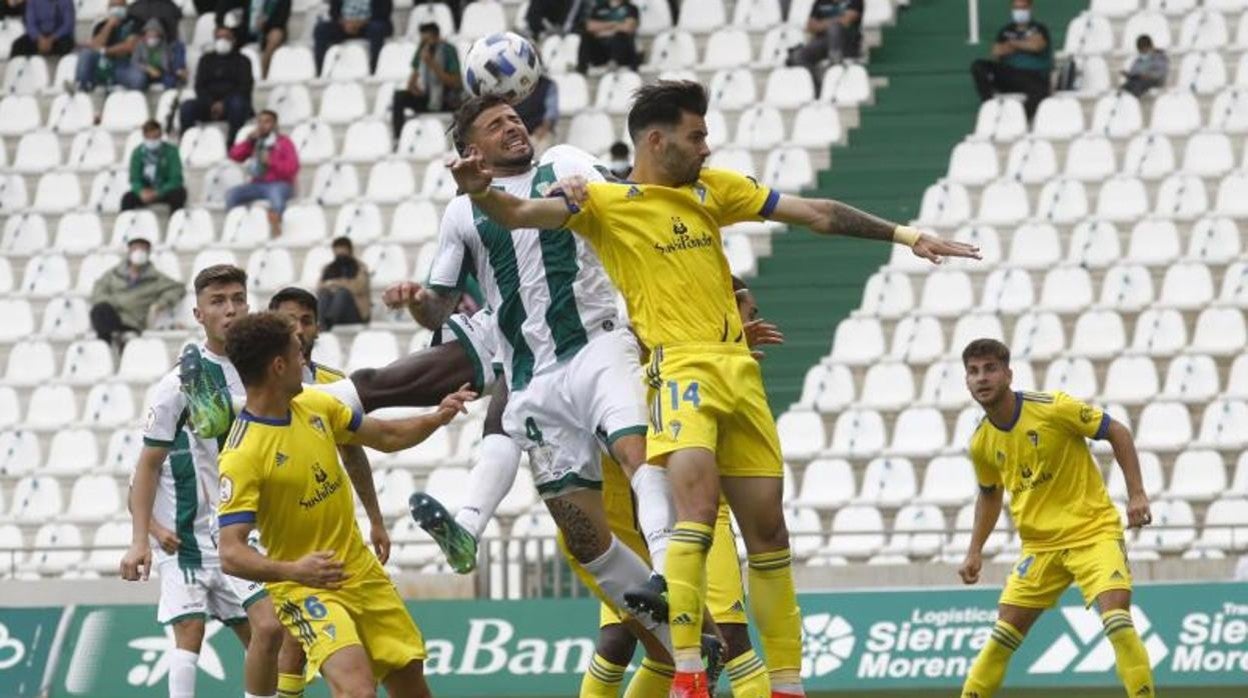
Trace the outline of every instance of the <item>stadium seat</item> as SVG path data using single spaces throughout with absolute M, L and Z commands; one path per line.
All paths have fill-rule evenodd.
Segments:
M 1156 199 L 1155 214 L 1181 220 L 1189 220 L 1198 218 L 1208 210 L 1208 195 L 1201 179 L 1193 175 L 1177 174 L 1164 179 Z
M 983 185 L 999 177 L 1000 169 L 997 157 L 996 148 L 990 141 L 967 139 L 959 143 L 952 152 L 946 177 L 949 181 L 967 185 Z
M 861 394 L 860 404 L 865 407 L 890 411 L 899 409 L 913 401 L 915 390 L 909 365 L 899 362 L 880 362 L 869 367 L 866 373 Z
M 6 371 L 3 382 L 8 385 L 25 386 L 34 386 L 46 381 L 55 375 L 55 353 L 48 342 L 40 340 L 26 340 L 14 344 L 9 353 Z
M 633 92 L 642 85 L 641 77 L 635 72 L 625 69 L 618 69 L 604 75 L 599 78 L 595 99 L 594 108 L 615 115 L 626 114 L 631 106 Z
M 1121 317 L 1117 312 L 1110 310 L 1090 310 L 1081 314 L 1075 323 L 1070 349 L 1070 355 L 1095 359 L 1109 359 L 1121 353 L 1126 345 L 1126 331 Z
M 1187 407 L 1181 403 L 1155 400 L 1145 405 L 1140 414 L 1135 436 L 1137 447 L 1141 449 L 1165 452 L 1174 452 L 1184 447 L 1193 439 L 1190 414 Z
M 939 553 L 945 543 L 946 520 L 938 507 L 930 505 L 906 505 L 898 511 L 893 523 L 893 534 L 882 552 L 921 558 L 929 558 Z
M 1128 52 L 1134 50 L 1136 38 L 1142 34 L 1147 34 L 1153 39 L 1155 47 L 1163 49 L 1169 48 L 1172 42 L 1169 22 L 1162 13 L 1146 10 L 1141 10 L 1130 16 L 1120 34 L 1121 38 L 1119 49 Z
M 22 257 L 34 255 L 39 253 L 48 247 L 47 225 L 43 216 L 33 213 L 20 213 L 8 218 L 3 227 L 3 234 L 0 238 L 0 252 L 9 255 Z
M 236 207 L 227 211 L 221 230 L 220 244 L 235 249 L 252 249 L 269 241 L 271 234 L 265 208 L 257 204 Z
M 927 187 L 922 198 L 918 220 L 922 224 L 939 227 L 951 227 L 959 225 L 969 219 L 971 214 L 971 205 L 969 195 L 963 185 L 946 180 L 941 180 Z
M 982 313 L 969 313 L 959 317 L 954 327 L 950 343 L 953 353 L 959 353 L 961 348 L 965 346 L 975 339 L 985 337 L 1001 340 L 1005 339 L 1004 330 L 998 317 L 994 314 Z
M 341 158 L 350 162 L 375 162 L 389 156 L 393 150 L 390 125 L 380 119 L 364 119 L 352 122 L 346 131 Z
M 395 338 L 390 332 L 382 330 L 363 330 L 357 334 L 352 344 L 349 356 L 344 369 L 347 373 L 363 368 L 383 366 L 397 359 L 399 355 L 398 347 Z
M 848 405 L 854 400 L 856 393 L 853 377 L 848 367 L 838 364 L 834 364 L 824 367 L 825 371 L 816 386 L 818 391 L 812 399 L 814 407 L 821 412 L 826 413 L 839 411 Z
M 320 75 L 322 80 L 334 82 L 359 81 L 369 77 L 370 73 L 368 53 L 361 43 L 350 41 L 330 46 L 325 56 Z
M 406 161 L 398 159 L 385 159 L 375 163 L 370 169 L 364 196 L 365 200 L 383 203 L 397 203 L 414 196 L 416 192 L 416 181 L 411 167 Z
M 68 211 L 80 205 L 82 197 L 78 179 L 76 174 L 69 172 L 55 171 L 45 173 L 39 178 L 31 208 L 36 212 L 58 214 Z
M 359 196 L 359 184 L 358 175 L 354 166 L 342 163 L 327 162 L 319 165 L 313 178 L 310 198 L 320 205 L 325 206 L 341 205 Z
M 924 474 L 922 487 L 917 502 L 946 507 L 961 505 L 973 499 L 978 490 L 973 466 L 966 455 L 958 455 L 936 457 L 927 463 Z M 954 444 L 961 449 L 965 447 L 961 444 Z
M 838 324 L 834 336 L 830 359 L 834 362 L 849 365 L 866 365 L 875 362 L 885 351 L 885 344 L 882 330 L 879 321 L 873 318 L 859 318 L 847 317 Z
M 1109 268 L 1103 278 L 1099 300 L 1100 305 L 1121 311 L 1138 312 L 1153 302 L 1154 295 L 1152 277 L 1144 266 L 1120 264 Z
M 1117 172 L 1116 158 L 1112 142 L 1106 136 L 1090 133 L 1078 135 L 1069 145 L 1066 155 L 1064 172 L 1065 176 L 1083 182 L 1094 182 L 1106 179 Z
M 1064 326 L 1057 314 L 1050 312 L 1030 312 L 1020 316 L 1014 326 L 1013 337 L 1010 345 L 1013 355 L 1019 358 L 1044 360 L 1051 359 L 1062 353 L 1066 344 Z
M 70 149 L 65 165 L 74 170 L 82 172 L 93 172 L 114 166 L 117 160 L 117 156 L 112 135 L 107 131 L 100 128 L 90 128 L 78 132 L 72 141 Z
M 91 431 L 83 429 L 63 429 L 53 435 L 43 473 L 63 476 L 84 474 L 96 469 L 100 463 L 95 436 Z
M 732 24 L 737 26 L 754 30 L 763 30 L 781 24 L 783 20 L 781 5 L 777 0 L 743 0 L 734 4 Z
M 1188 139 L 1183 156 L 1183 171 L 1189 174 L 1209 178 L 1220 177 L 1230 172 L 1235 165 L 1231 141 L 1225 133 L 1203 131 L 1194 134 Z
M 0 135 L 20 135 L 38 128 L 42 122 L 38 101 L 35 97 L 26 95 L 6 94 L 0 101 Z
M 107 471 L 127 475 L 133 471 L 139 454 L 143 447 L 141 433 L 135 430 L 123 428 L 113 431 L 110 435 L 104 459 L 101 465 Z
M 252 252 L 247 263 L 248 287 L 250 291 L 258 293 L 272 293 L 295 282 L 294 263 L 289 251 L 281 248 L 263 247 Z
M 667 69 L 699 68 L 714 71 L 745 67 L 751 63 L 752 57 L 751 52 L 752 48 L 749 34 L 741 28 L 733 27 L 725 27 L 715 31 L 707 38 L 702 61 L 699 64 L 696 60 L 688 65 L 675 64 L 661 67 Z M 686 32 L 680 32 L 680 35 L 692 37 Z
M 689 0 L 689 2 L 682 4 L 677 23 L 678 28 L 696 34 L 706 34 L 727 24 L 727 18 L 725 9 L 721 0 Z
M 1035 184 L 1044 182 L 1056 175 L 1058 171 L 1056 154 L 1052 144 L 1046 140 L 1029 137 L 1016 140 L 1010 149 L 1004 174 L 1005 178 L 1012 179 L 1028 184 Z
M 112 351 L 106 342 L 96 339 L 75 341 L 65 351 L 61 375 L 63 381 L 76 385 L 91 385 L 113 374 L 114 368 Z
M 503 4 L 490 0 L 477 0 L 464 6 L 460 21 L 458 38 L 465 40 L 474 40 L 494 33 L 507 31 L 507 22 Z
M 1165 489 L 1163 471 L 1160 460 L 1156 455 L 1147 451 L 1139 452 L 1139 461 L 1142 478 L 1146 494 L 1151 498 L 1156 498 L 1161 496 Z M 1115 463 L 1110 463 L 1107 475 L 1107 489 L 1111 499 L 1117 502 L 1125 502 L 1128 497 L 1125 479 L 1121 468 Z
M 1167 268 L 1160 296 L 1157 302 L 1160 307 L 1171 307 L 1183 310 L 1195 310 L 1206 306 L 1215 298 L 1214 282 L 1208 268 L 1203 263 L 1194 262 L 1190 263 L 1176 263 Z
M 786 507 L 784 511 L 786 526 L 790 534 L 790 548 L 795 558 L 799 560 L 806 560 L 823 546 L 822 527 L 818 514 L 810 508 L 796 509 Z
M 1002 250 L 1000 238 L 995 228 L 989 226 L 977 225 L 975 226 L 965 226 L 958 229 L 953 236 L 955 240 L 977 246 L 979 249 L 983 264 L 996 266 L 1002 259 Z M 925 260 L 916 259 L 916 263 L 921 265 L 924 272 L 931 271 Z M 947 260 L 951 263 L 958 264 L 956 260 Z
M 33 432 L 24 429 L 0 431 L 0 475 L 11 477 L 18 477 L 34 471 L 42 462 L 39 437 Z
M 647 53 L 645 67 L 651 71 L 670 69 L 689 69 L 698 64 L 697 46 L 691 33 L 680 30 L 667 30 L 655 36 Z M 708 52 L 711 44 L 715 42 L 718 31 L 708 39 Z M 544 54 L 542 62 L 549 67 L 552 63 Z M 715 69 L 728 66 L 715 66 L 702 63 L 708 69 Z M 731 29 L 719 30 L 731 32 Z M 729 38 L 734 38 L 730 33 Z
M 1218 497 L 1227 487 L 1227 476 L 1224 461 L 1218 452 L 1210 450 L 1187 450 L 1177 455 L 1173 465 L 1174 477 L 1166 494 L 1168 498 L 1180 499 L 1192 502 L 1208 502 Z
M 299 155 L 301 165 L 312 165 L 322 163 L 335 157 L 337 153 L 337 146 L 334 139 L 332 127 L 322 121 L 310 120 L 299 124 L 291 131 L 290 137 Z
M 779 67 L 773 69 L 769 74 L 765 85 L 763 103 L 782 109 L 796 109 L 815 100 L 815 88 L 810 71 L 803 67 Z
M 878 509 L 870 506 L 848 506 L 839 510 L 833 518 L 830 537 L 824 552 L 830 555 L 837 555 L 856 559 L 868 557 L 879 551 L 885 544 L 883 520 Z
M 122 510 L 121 497 L 114 479 L 111 475 L 84 475 L 75 481 L 71 491 L 69 501 L 63 520 L 79 523 L 97 523 L 102 522 L 114 516 Z
M 388 234 L 388 239 L 393 242 L 408 243 L 422 243 L 436 239 L 438 232 L 438 222 L 440 218 L 437 207 L 430 201 L 404 201 L 396 208 Z
M 961 561 L 969 547 L 975 518 L 975 512 L 976 504 L 967 504 L 960 508 L 954 522 L 953 532 L 945 549 L 946 554 L 954 556 L 956 561 Z M 1007 516 L 1002 515 L 998 519 L 984 546 L 983 551 L 985 555 L 995 555 L 1003 549 L 1008 539 L 1007 528 L 1009 521 Z
M 14 95 L 33 96 L 46 89 L 49 81 L 48 67 L 43 56 L 10 57 L 5 66 L 3 84 L 0 90 L 7 95 Z
M 208 169 L 204 176 L 199 204 L 204 207 L 219 210 L 224 209 L 225 195 L 229 188 L 245 183 L 245 176 L 240 166 L 232 161 L 220 163 Z
M 1205 512 L 1205 526 L 1199 539 L 1193 543 L 1196 548 L 1241 552 L 1248 548 L 1248 500 L 1241 498 L 1233 498 L 1214 501 Z
M 899 318 L 914 307 L 914 294 L 909 275 L 895 272 L 880 271 L 869 277 L 863 291 L 863 298 L 859 313 L 884 318 Z
M 1202 52 L 1196 51 L 1185 54 L 1179 66 L 1178 74 L 1174 84 L 1179 88 L 1189 90 L 1199 95 L 1211 95 L 1217 93 L 1228 84 L 1227 68 L 1220 54 L 1215 51 Z
M 1150 357 L 1129 355 L 1115 357 L 1109 364 L 1101 397 L 1108 402 L 1129 405 L 1136 405 L 1145 403 L 1155 398 L 1159 387 L 1156 367 Z
M 1231 218 L 1207 217 L 1199 220 L 1192 226 L 1189 236 L 1189 242 L 1186 254 L 1188 258 L 1211 264 L 1225 264 L 1231 262 L 1241 254 L 1240 233 L 1236 224 Z
M 21 410 L 17 392 L 13 387 L 7 386 L 0 386 L 0 430 L 10 430 L 21 421 Z M 2 513 L 2 506 L 0 506 L 0 513 Z
M 18 481 L 10 500 L 9 518 L 19 523 L 31 525 L 50 521 L 60 514 L 64 506 L 61 489 L 54 477 L 46 476 L 27 476 Z
M 593 111 L 588 111 L 575 114 L 568 128 L 567 137 L 568 143 L 591 153 L 605 152 L 616 139 L 615 129 L 611 117 L 604 113 Z
M 936 362 L 929 366 L 925 374 L 919 401 L 924 404 L 933 404 L 943 409 L 960 408 L 972 401 L 965 385 L 965 369 L 960 359 L 960 360 Z
M 95 212 L 83 211 L 76 211 L 62 214 L 58 221 L 52 246 L 55 251 L 70 254 L 83 254 L 103 245 L 103 233 L 99 216 Z
M 75 292 L 83 296 L 89 296 L 95 284 L 102 276 L 121 262 L 120 255 L 110 252 L 96 252 L 83 257 L 79 264 L 78 277 Z
M 137 236 L 146 239 L 154 245 L 159 246 L 161 242 L 161 232 L 160 225 L 154 212 L 149 209 L 138 209 L 120 213 L 115 219 L 109 244 L 113 248 L 125 248 L 131 239 Z
M 892 440 L 888 450 L 888 455 L 905 457 L 914 456 L 927 456 L 938 452 L 945 447 L 947 437 L 944 419 L 939 410 L 931 407 L 911 407 L 900 411 L 894 424 Z
M 1248 403 L 1240 400 L 1223 400 L 1212 401 L 1204 410 L 1199 435 L 1196 441 L 1196 445 L 1213 448 L 1226 449 L 1241 449 L 1248 443 Z
M 422 160 L 429 160 L 437 158 L 446 153 L 449 149 L 445 129 L 440 121 L 433 117 L 411 118 L 405 123 L 400 135 L 397 154 L 407 159 Z
M 1192 93 L 1184 91 L 1170 91 L 1159 94 L 1154 103 L 1149 126 L 1152 131 L 1165 135 L 1189 135 L 1201 127 L 1201 119 L 1199 103 Z
M 66 385 L 40 385 L 34 389 L 29 399 L 24 426 L 28 429 L 38 431 L 52 431 L 61 429 L 69 425 L 75 419 L 77 403 L 72 389 Z
M 1127 262 L 1149 266 L 1160 266 L 1174 263 L 1179 258 L 1181 251 L 1180 235 L 1176 226 L 1172 220 L 1163 217 L 1144 219 L 1135 224 L 1131 232 L 1127 256 Z
M 1102 134 L 1111 138 L 1120 139 L 1130 137 L 1143 127 L 1143 118 L 1139 100 L 1128 92 L 1118 90 L 1103 96 L 1097 102 L 1094 108 L 1091 131 Z
M 96 428 L 117 428 L 132 422 L 135 417 L 135 407 L 130 389 L 124 383 L 99 383 L 92 387 L 87 396 L 81 419 L 89 426 Z
M 1142 181 L 1133 177 L 1117 176 L 1105 181 L 1099 192 L 1095 216 L 1099 218 L 1115 222 L 1124 222 L 1136 220 L 1146 214 L 1149 208 L 1148 196 Z
M 303 141 L 297 137 L 299 133 L 298 127 L 302 125 L 314 116 L 314 107 L 310 92 L 304 84 L 278 84 L 270 91 L 267 101 L 267 108 L 275 112 L 278 116 L 279 123 L 287 130 L 293 129 L 292 134 L 292 139 L 297 146 L 303 146 Z M 300 158 L 303 162 L 303 148 L 299 147 Z
M 721 69 L 713 75 L 708 89 L 710 106 L 725 110 L 741 110 L 758 102 L 757 90 L 751 71 L 744 68 Z
M 1185 549 L 1196 539 L 1195 518 L 1190 504 L 1181 500 L 1163 500 L 1151 503 L 1152 525 L 1141 530 L 1134 543 L 1132 550 L 1171 552 L 1177 552 Z
M 375 241 L 381 237 L 384 231 L 381 212 L 377 204 L 369 202 L 352 202 L 343 205 L 339 208 L 333 231 L 333 237 L 348 237 L 357 245 L 366 245 Z
M 109 522 L 103 524 L 97 529 L 92 538 L 91 548 L 86 560 L 83 564 L 84 568 L 100 573 L 114 573 L 118 566 L 118 553 L 128 547 L 131 541 L 131 535 L 130 524 L 123 522 Z M 209 14 L 205 16 L 210 18 L 214 15 Z
M 27 209 L 28 205 L 28 195 L 24 178 L 18 174 L 5 175 L 0 172 L 0 211 L 8 215 Z
M 316 72 L 314 58 L 310 47 L 306 45 L 299 45 L 288 42 L 277 49 L 273 55 L 265 82 L 273 84 L 292 83 L 306 84 L 316 79 Z
M 1080 399 L 1089 400 L 1098 394 L 1096 373 L 1092 363 L 1086 358 L 1061 358 L 1050 363 L 1046 372 L 1042 390 L 1048 392 L 1060 390 Z
M 1213 131 L 1231 134 L 1241 134 L 1248 131 L 1248 92 L 1241 87 L 1231 87 L 1221 91 L 1214 99 L 1209 112 L 1208 128 Z
M 817 412 L 789 411 L 781 415 L 776 424 L 783 456 L 787 460 L 804 461 L 813 458 L 825 447 L 826 439 L 822 418 Z
M 1076 97 L 1059 93 L 1042 100 L 1033 119 L 1032 136 L 1054 140 L 1068 140 L 1085 131 L 1085 124 L 1082 108 Z
M 981 193 L 976 218 L 979 222 L 991 225 L 1006 225 L 1019 223 L 1031 215 L 1030 205 L 1025 187 L 1019 182 L 1008 180 L 997 180 L 987 185 Z
M 1080 267 L 1063 267 L 1052 268 L 1045 276 L 1040 302 L 1040 308 L 1060 313 L 1072 313 L 1077 312 L 1092 304 L 1093 296 L 1091 279 L 1088 271 Z
M 57 168 L 61 163 L 61 151 L 59 137 L 53 132 L 49 130 L 36 130 L 24 134 L 18 142 L 15 156 L 10 167 L 15 171 L 26 174 L 36 174 Z
M 976 138 L 990 139 L 997 142 L 1011 142 L 1023 136 L 1028 130 L 1027 120 L 1020 100 L 1004 97 L 996 97 L 981 104 L 978 110 L 974 134 Z
M 80 531 L 77 527 L 66 523 L 46 523 L 36 532 L 31 552 L 23 565 L 28 571 L 44 574 L 59 574 L 69 571 L 83 560 L 85 553 Z
M 785 140 L 784 121 L 778 109 L 772 106 L 756 105 L 743 111 L 738 120 L 735 141 L 736 145 L 743 148 L 759 150 L 766 150 L 777 146 Z
M 1068 54 L 1079 55 L 1111 53 L 1114 48 L 1114 35 L 1110 21 L 1093 7 L 1092 11 L 1081 12 L 1068 22 L 1063 51 Z
M 1169 175 L 1177 169 L 1177 163 L 1171 140 L 1163 135 L 1148 132 L 1135 135 L 1128 144 L 1123 163 L 1123 170 L 1125 174 L 1149 180 L 1160 179 Z
M 895 360 L 918 364 L 926 364 L 940 357 L 945 351 L 945 340 L 940 320 L 932 316 L 908 315 L 900 319 L 893 332 L 889 357 Z
M 847 504 L 857 491 L 852 467 L 847 461 L 840 459 L 819 459 L 810 462 L 805 468 L 800 489 L 794 500 L 794 505 L 823 510 L 832 510 Z
M 1061 260 L 1061 243 L 1057 229 L 1049 223 L 1026 223 L 1016 229 L 1010 249 L 1008 264 L 1025 269 L 1041 270 L 1053 267 Z M 1066 184 L 1078 184 L 1072 180 L 1054 180 L 1046 185 L 1040 196 L 1040 210 L 1037 217 L 1043 220 L 1051 220 L 1059 222 L 1069 222 L 1075 218 L 1064 215 L 1055 216 L 1061 206 L 1057 201 L 1075 198 L 1082 201 L 1086 214 L 1086 201 L 1080 186 L 1076 197 L 1065 197 L 1062 192 Z
M 803 42 L 805 35 L 801 29 L 788 25 L 782 25 L 769 29 L 763 37 L 762 44 L 754 61 L 755 67 L 768 68 L 780 67 L 787 64 L 790 48 Z M 744 46 L 736 49 L 738 52 L 745 53 L 748 61 L 748 51 L 753 41 L 747 41 Z M 831 105 L 831 99 L 824 104 Z M 840 76 L 844 76 L 843 70 Z
M 33 298 L 50 298 L 64 293 L 70 289 L 70 280 L 68 262 L 64 256 L 55 253 L 33 256 L 27 261 L 20 290 L 23 295 Z
M 578 73 L 568 73 L 551 77 L 558 87 L 559 110 L 561 114 L 570 114 L 575 115 L 579 112 L 588 108 L 589 102 L 588 84 L 584 76 Z
M 831 66 L 824 74 L 819 91 L 819 100 L 823 102 L 849 107 L 861 106 L 871 101 L 872 91 L 869 77 L 864 66 L 850 63 Z
M 837 417 L 829 450 L 830 455 L 837 457 L 862 457 L 882 451 L 886 444 L 886 437 L 883 419 L 878 412 L 858 409 L 851 409 L 843 412 Z

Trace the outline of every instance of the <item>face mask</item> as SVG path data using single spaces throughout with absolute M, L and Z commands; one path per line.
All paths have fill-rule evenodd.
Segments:
M 149 261 L 149 252 L 144 249 L 134 249 L 129 254 L 129 262 L 135 266 L 143 266 Z
M 613 160 L 610 164 L 609 169 L 613 171 L 620 171 L 628 169 L 630 165 L 629 161 L 625 160 Z
M 124 17 L 126 14 L 126 9 L 123 5 L 122 7 L 113 7 L 109 9 L 109 14 L 111 17 L 119 19 Z
M 1013 20 L 1016 24 L 1026 24 L 1030 22 L 1030 10 L 1026 9 L 1015 9 L 1011 11 Z
M 158 47 L 161 43 L 161 37 L 146 37 L 145 42 L 148 47 L 153 48 Z
M 158 139 L 145 139 L 144 142 L 145 147 L 152 151 L 159 149 L 162 143 L 161 139 L 157 138 Z
M 229 39 L 223 38 L 218 38 L 214 40 L 214 50 L 219 54 L 226 54 L 230 52 L 232 48 L 232 43 Z

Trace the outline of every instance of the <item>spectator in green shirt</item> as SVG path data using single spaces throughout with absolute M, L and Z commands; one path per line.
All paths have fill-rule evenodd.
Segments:
M 636 71 L 640 62 L 640 56 L 636 44 L 636 37 L 640 16 L 639 9 L 628 0 L 596 0 L 587 16 L 578 53 L 577 71 L 585 74 L 590 66 L 597 66 L 613 62 L 619 67 Z
M 162 129 L 158 122 L 149 119 L 143 126 L 144 141 L 133 150 L 130 160 L 130 190 L 124 193 L 121 204 L 121 210 L 142 208 L 159 203 L 167 204 L 172 212 L 184 207 L 188 194 L 184 185 L 180 154 L 176 146 L 162 139 Z
M 417 113 L 455 111 L 463 100 L 463 93 L 459 57 L 455 47 L 441 39 L 439 25 L 431 22 L 419 25 L 420 44 L 412 60 L 412 71 L 405 90 L 396 90 L 393 96 L 392 109 L 392 124 L 396 145 L 400 135 L 409 109 Z

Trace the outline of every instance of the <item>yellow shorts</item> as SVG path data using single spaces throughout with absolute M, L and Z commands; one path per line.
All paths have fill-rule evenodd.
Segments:
M 718 623 L 747 623 L 747 618 L 744 606 L 744 590 L 728 506 L 721 500 L 712 546 L 708 552 L 707 567 L 708 580 L 707 605 L 713 619 Z M 604 457 L 602 465 L 603 477 L 603 499 L 609 525 L 616 537 L 649 564 L 650 560 L 646 542 L 637 527 L 633 494 L 630 485 L 619 465 L 608 457 Z M 573 570 L 588 588 L 594 589 L 592 578 L 575 559 L 570 556 L 560 537 L 560 547 Z M 621 615 L 609 604 L 600 604 L 600 627 L 621 623 Z
M 725 476 L 748 477 L 783 477 L 783 463 L 774 419 L 768 405 L 759 365 L 742 344 L 683 344 L 654 348 L 646 374 L 650 412 L 650 427 L 647 438 L 647 459 L 661 464 L 670 452 L 698 446 L 715 452 L 720 473 Z
M 274 598 L 279 620 L 301 644 L 307 657 L 305 676 L 310 680 L 329 657 L 338 650 L 354 645 L 362 646 L 370 658 L 375 680 L 380 681 L 393 672 L 427 656 L 421 633 L 405 607 L 393 583 L 377 564 L 359 579 L 352 579 L 350 586 L 336 590 L 314 589 L 299 586 L 293 594 L 282 592 L 280 600 L 275 593 Z
M 1024 551 L 1023 556 L 1010 573 L 1000 599 L 1000 603 L 1029 608 L 1046 609 L 1053 607 L 1072 582 L 1079 586 L 1085 605 L 1090 606 L 1101 593 L 1111 590 L 1132 590 L 1132 580 L 1123 539 L 1108 539 L 1073 548 L 1041 552 Z

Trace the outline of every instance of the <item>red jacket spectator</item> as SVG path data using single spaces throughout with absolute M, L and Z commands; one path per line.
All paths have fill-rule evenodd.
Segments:
M 251 182 L 288 182 L 293 188 L 299 169 L 299 161 L 296 149 L 292 142 L 287 136 L 280 134 L 271 134 L 275 141 L 268 151 L 268 159 L 266 164 L 253 174 Z M 244 162 L 251 158 L 256 148 L 256 139 L 248 138 L 232 146 L 228 154 L 231 159 L 238 162 Z

